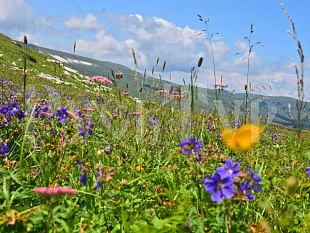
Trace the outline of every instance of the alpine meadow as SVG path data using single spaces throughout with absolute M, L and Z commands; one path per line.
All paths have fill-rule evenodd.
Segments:
M 208 58 L 201 56 L 190 69 L 190 76 L 182 85 L 161 79 L 170 60 L 159 56 L 150 72 L 139 70 L 138 48 L 132 47 L 130 52 L 135 66 L 130 68 L 111 62 L 103 62 L 75 54 L 76 42 L 72 54 L 36 46 L 25 36 L 23 41 L 16 41 L 0 33 L 0 227 L 0 232 L 14 232 L 121 233 L 168 232 L 201 233 L 205 232 L 222 233 L 233 233 L 310 232 L 310 139 L 308 114 L 310 110 L 305 99 L 306 88 L 304 69 L 305 57 L 302 44 L 297 35 L 298 26 L 282 4 L 279 9 L 290 30 L 288 35 L 295 43 L 299 60 L 295 65 L 297 97 L 293 98 L 277 97 L 268 98 L 257 94 L 251 84 L 251 54 L 264 43 L 253 41 L 254 26 L 249 22 L 249 34 L 245 39 L 248 45 L 244 93 L 229 92 L 223 78 L 217 75 L 213 36 L 208 27 L 210 22 L 198 13 L 196 17 L 204 27 L 200 36 L 204 36 L 212 55 Z M 214 81 L 209 89 L 198 87 L 199 71 L 206 59 L 212 64 Z M 266 83 L 259 88 L 270 89 Z

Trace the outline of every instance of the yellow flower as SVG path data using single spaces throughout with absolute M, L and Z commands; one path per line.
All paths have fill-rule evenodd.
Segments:
M 253 147 L 259 140 L 260 136 L 262 132 L 262 127 L 260 126 L 256 126 L 252 124 L 247 124 L 243 126 L 236 130 L 228 129 L 224 129 L 222 133 L 222 137 L 227 146 L 231 149 L 236 151 L 247 150 Z

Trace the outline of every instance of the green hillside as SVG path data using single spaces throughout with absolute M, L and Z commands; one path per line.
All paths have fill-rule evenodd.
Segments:
M 115 85 L 110 87 L 120 86 L 120 91 L 128 91 L 132 97 L 151 101 L 162 100 L 161 96 L 155 94 L 156 91 L 165 88 L 174 91 L 181 90 L 182 93 L 188 93 L 188 84 L 180 85 L 159 79 L 160 73 L 154 71 L 154 76 L 150 77 L 144 74 L 139 73 L 125 66 L 107 61 L 101 61 L 77 55 L 45 48 L 29 44 L 26 51 L 23 43 L 12 41 L 10 38 L 0 35 L 0 50 L 2 67 L 1 76 L 13 77 L 17 82 L 21 83 L 22 79 L 23 64 L 25 53 L 27 58 L 27 78 L 29 84 L 39 85 L 55 85 L 65 92 L 71 93 L 71 89 L 92 92 L 96 92 L 100 91 L 107 92 L 109 88 L 87 82 L 85 78 L 97 75 L 105 76 L 114 81 Z M 285 97 L 275 97 L 250 94 L 249 111 L 249 118 L 252 114 L 253 119 L 261 116 L 262 121 L 275 123 L 282 125 L 295 125 L 297 116 L 296 103 L 296 99 Z M 243 119 L 245 110 L 244 93 L 231 93 L 224 90 L 219 93 L 220 104 L 222 104 L 226 114 L 231 114 L 240 110 L 239 118 Z M 198 87 L 196 91 L 195 109 L 199 111 L 203 109 L 210 112 L 215 108 L 215 90 Z M 303 126 L 308 128 L 308 118 L 307 116 L 310 109 L 308 105 L 303 112 Z M 124 74 L 124 78 L 117 80 L 113 79 L 113 73 L 120 72 Z M 288 115 L 288 104 L 291 104 L 291 120 Z M 157 65 L 156 70 L 162 70 L 161 64 Z M 189 99 L 185 104 L 189 105 Z

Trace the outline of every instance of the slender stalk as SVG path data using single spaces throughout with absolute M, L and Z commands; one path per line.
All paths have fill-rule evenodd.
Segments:
M 251 24 L 250 34 L 248 38 L 247 36 L 246 39 L 248 39 L 248 45 L 249 47 L 247 59 L 247 73 L 246 77 L 245 94 L 245 117 L 244 122 L 247 123 L 248 107 L 248 100 L 249 80 L 250 62 L 250 57 L 252 50 L 253 46 L 251 44 L 251 36 L 254 31 L 253 30 L 253 24 Z
M 24 111 L 26 111 L 26 77 L 27 77 L 26 73 L 26 69 L 27 63 L 26 65 L 27 55 L 27 45 L 28 41 L 26 36 L 24 36 L 24 43 L 25 47 L 24 52 L 24 60 L 23 75 L 23 85 L 24 97 L 23 102 L 24 100 Z
M 295 26 L 293 18 L 285 11 L 283 3 L 280 4 L 280 5 L 282 13 L 290 20 L 292 30 L 288 31 L 288 32 L 292 38 L 296 41 L 297 45 L 297 51 L 299 56 L 300 62 L 300 66 L 298 69 L 297 65 L 294 65 L 296 77 L 297 77 L 297 83 L 298 99 L 296 100 L 297 116 L 297 120 L 298 136 L 300 139 L 301 135 L 301 115 L 307 104 L 304 100 L 304 55 L 300 40 L 299 40 Z

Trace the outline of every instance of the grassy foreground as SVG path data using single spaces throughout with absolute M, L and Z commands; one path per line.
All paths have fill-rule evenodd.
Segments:
M 11 80 L 1 79 L 0 132 L 1 137 L 0 146 L 0 181 L 1 185 L 0 196 L 0 232 L 309 232 L 310 228 L 309 196 L 310 184 L 306 171 L 310 161 L 308 131 L 303 131 L 299 139 L 295 130 L 277 126 L 265 125 L 258 129 L 253 127 L 246 130 L 239 121 L 231 118 L 226 128 L 237 129 L 232 138 L 228 129 L 224 130 L 216 114 L 208 114 L 204 112 L 192 112 L 184 107 L 183 110 L 174 110 L 183 100 L 170 101 L 169 108 L 163 103 L 142 102 L 133 100 L 126 96 L 120 96 L 116 93 L 82 94 L 73 87 L 70 93 L 57 90 L 50 86 L 39 90 L 28 88 L 25 110 L 22 101 L 22 88 L 12 82 L 13 78 L 17 83 L 21 80 L 10 74 Z M 49 187 L 49 189 L 37 189 L 41 187 Z

